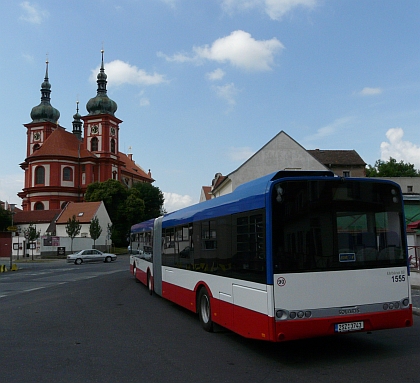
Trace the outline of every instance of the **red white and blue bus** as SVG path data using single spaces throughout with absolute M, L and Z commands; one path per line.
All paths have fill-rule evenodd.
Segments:
M 198 314 L 203 328 L 212 332 L 214 322 L 245 337 L 276 342 L 310 337 L 411 326 L 413 322 L 402 195 L 400 187 L 393 182 L 370 178 L 340 178 L 331 172 L 280 171 L 241 185 L 229 194 L 132 226 L 130 268 L 136 279 L 148 286 L 149 290 Z

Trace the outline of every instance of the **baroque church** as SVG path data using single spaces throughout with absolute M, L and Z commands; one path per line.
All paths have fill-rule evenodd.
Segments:
M 32 119 L 31 123 L 24 124 L 27 130 L 27 148 L 26 159 L 20 165 L 25 173 L 23 190 L 18 195 L 22 200 L 22 211 L 62 209 L 68 202 L 83 202 L 85 193 L 88 185 L 94 182 L 103 182 L 109 179 L 120 180 L 127 188 L 138 182 L 154 183 L 150 170 L 146 173 L 142 168 L 133 161 L 132 154 L 126 154 L 119 151 L 119 135 L 121 120 L 116 117 L 117 103 L 108 97 L 106 88 L 107 78 L 104 68 L 103 49 L 100 71 L 97 77 L 97 95 L 88 101 L 86 107 L 88 114 L 84 116 L 79 115 L 78 102 L 72 125 L 72 132 L 68 132 L 59 123 L 60 112 L 52 106 L 50 100 L 51 86 L 48 75 L 48 60 L 46 64 L 46 71 L 44 81 L 41 86 L 41 103 L 33 108 L 30 115 Z

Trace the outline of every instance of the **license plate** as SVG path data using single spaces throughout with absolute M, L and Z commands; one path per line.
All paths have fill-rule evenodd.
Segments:
M 357 322 L 352 322 L 335 324 L 335 332 L 346 332 L 362 330 L 364 327 L 364 323 L 363 321 L 359 321 Z

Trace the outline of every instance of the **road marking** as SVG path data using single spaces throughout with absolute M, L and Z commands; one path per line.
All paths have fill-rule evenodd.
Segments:
M 38 290 L 46 288 L 48 286 L 40 286 L 42 287 L 38 287 L 30 289 L 23 290 L 23 292 L 29 292 Z

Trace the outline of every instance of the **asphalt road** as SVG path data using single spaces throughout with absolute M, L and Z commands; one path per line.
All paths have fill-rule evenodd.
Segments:
M 18 272 L 0 275 L 0 383 L 33 382 L 157 382 L 300 382 L 419 382 L 420 332 L 419 317 L 414 316 L 414 326 L 408 329 L 388 330 L 367 334 L 349 334 L 337 337 L 314 339 L 277 344 L 247 340 L 221 328 L 214 333 L 207 333 L 202 330 L 195 315 L 159 297 L 149 295 L 146 287 L 134 281 L 128 270 L 128 257 L 121 257 L 114 263 L 76 266 L 69 264 L 47 264 L 25 268 Z

